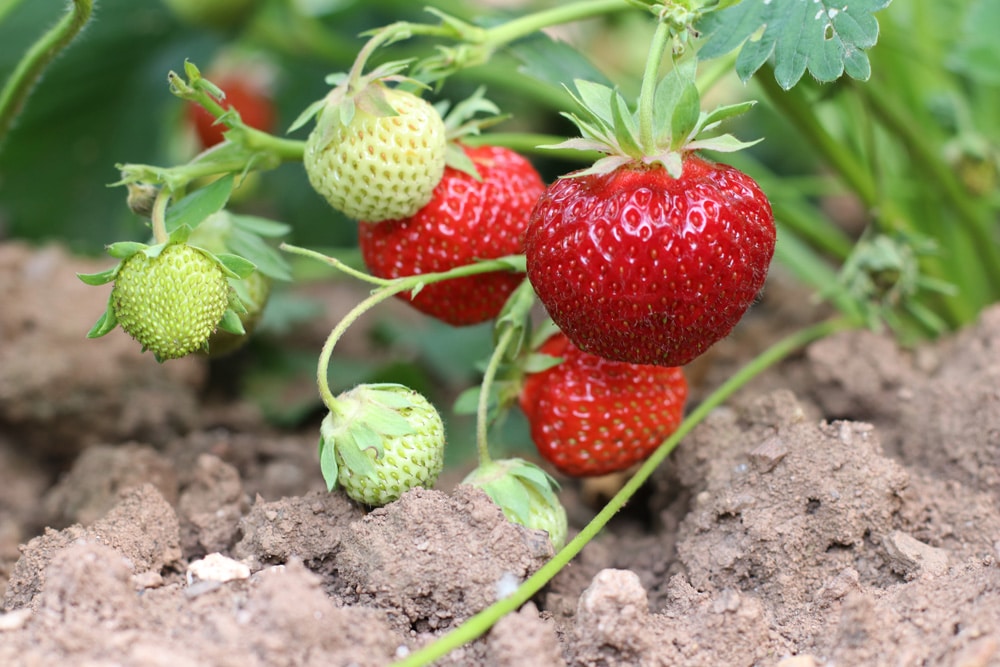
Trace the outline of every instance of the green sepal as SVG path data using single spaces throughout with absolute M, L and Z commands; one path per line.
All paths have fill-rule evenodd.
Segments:
M 148 247 L 146 243 L 132 242 L 116 242 L 107 246 L 106 250 L 109 255 L 117 259 L 124 260 L 141 251 Z
M 99 286 L 114 281 L 121 267 L 120 263 L 107 270 L 100 272 L 87 274 L 81 273 L 77 273 L 77 277 L 83 282 L 88 285 L 95 286 Z
M 238 315 L 245 315 L 248 313 L 248 309 L 237 289 L 233 288 L 233 282 L 240 285 L 244 284 L 242 280 L 230 278 L 229 280 L 231 289 L 228 296 L 228 308 Z
M 238 255 L 227 253 L 220 253 L 213 256 L 219 263 L 228 277 L 233 278 L 244 279 L 250 276 L 257 268 L 255 264 L 247 259 Z
M 642 151 L 637 136 L 638 130 L 636 122 L 624 97 L 616 90 L 613 95 L 611 108 L 614 132 L 614 136 L 620 149 L 625 153 L 632 156 L 641 155 Z
M 141 251 L 147 258 L 154 259 L 160 256 L 160 255 L 167 246 L 173 244 L 169 240 L 168 242 L 149 245 L 148 247 Z
M 228 307 L 218 325 L 219 329 L 234 335 L 241 336 L 247 334 L 240 317 L 230 308 Z
M 564 361 L 564 358 L 540 353 L 532 353 L 525 358 L 522 367 L 523 371 L 530 374 L 543 372 L 558 365 Z
M 700 106 L 700 96 L 696 86 L 693 82 L 685 82 L 680 91 L 670 119 L 671 136 L 670 147 L 675 150 L 680 150 L 687 144 L 699 127 L 699 120 L 701 115 Z
M 191 235 L 193 228 L 186 224 L 183 224 L 170 231 L 168 235 L 168 241 L 164 244 L 158 244 L 164 246 L 172 244 L 186 244 Z M 162 249 L 162 247 L 157 252 L 157 256 Z
M 285 132 L 290 134 L 304 126 L 313 118 L 326 106 L 327 102 L 325 97 L 312 103 L 296 118 Z
M 321 472 L 327 487 L 328 492 L 332 491 L 338 484 L 339 468 L 336 457 L 335 448 L 332 443 L 328 443 L 321 437 L 319 441 L 318 452 Z
M 117 316 L 114 309 L 111 297 L 109 297 L 108 303 L 105 311 L 99 319 L 90 330 L 87 334 L 87 339 L 99 338 L 109 333 L 117 327 L 118 323 Z
M 482 182 L 482 177 L 479 173 L 474 162 L 459 145 L 449 141 L 446 147 L 446 165 L 452 168 L 468 175 L 478 182 Z
M 335 443 L 336 453 L 340 455 L 344 466 L 354 475 L 362 476 L 372 480 L 377 480 L 378 476 L 373 461 L 361 447 L 354 437 L 354 433 L 349 429 L 342 434 Z

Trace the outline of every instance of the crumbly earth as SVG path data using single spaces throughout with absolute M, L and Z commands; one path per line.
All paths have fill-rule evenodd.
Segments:
M 458 625 L 542 566 L 552 554 L 544 536 L 510 524 L 483 493 L 462 486 L 412 492 L 386 507 L 372 511 L 325 489 L 315 462 L 316 433 L 278 430 L 237 399 L 203 409 L 208 362 L 196 358 L 159 366 L 123 334 L 88 342 L 81 337 L 108 297 L 77 282 L 74 273 L 102 267 L 54 249 L 0 243 L 0 535 L 0 665 L 246 666 L 388 665 Z M 710 665 L 814 666 L 853 665 L 1000 666 L 1000 307 L 993 307 L 973 327 L 938 343 L 907 351 L 874 332 L 849 332 L 819 342 L 759 379 L 696 428 L 626 509 L 528 604 L 437 664 L 500 667 Z M 807 318 L 778 283 L 728 339 L 691 368 L 695 400 L 773 336 Z M 607 487 L 564 480 L 563 496 L 575 529 L 591 518 Z

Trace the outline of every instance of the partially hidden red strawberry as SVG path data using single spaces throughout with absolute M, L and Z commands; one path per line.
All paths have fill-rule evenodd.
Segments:
M 639 110 L 633 113 L 619 93 L 599 84 L 577 81 L 581 116 L 570 115 L 584 136 L 559 144 L 565 148 L 596 150 L 607 154 L 591 167 L 561 178 L 549 188 L 534 207 L 525 239 L 527 276 L 555 324 L 581 349 L 614 360 L 671 367 L 687 364 L 731 331 L 761 291 L 774 250 L 776 235 L 771 205 L 755 181 L 735 168 L 699 157 L 699 150 L 735 151 L 748 145 L 729 135 L 701 137 L 723 120 L 749 109 L 750 102 L 721 107 L 709 113 L 699 111 L 694 62 L 679 63 L 658 85 L 649 123 Z
M 690 153 L 684 156 L 681 176 L 674 178 L 662 167 L 630 163 L 610 173 L 560 179 L 542 196 L 533 212 L 526 240 L 527 269 L 532 285 L 554 321 L 579 347 L 608 359 L 676 367 L 688 363 L 730 332 L 762 289 L 775 245 L 775 225 L 768 199 L 750 177 L 727 165 L 714 163 Z
M 462 147 L 475 166 L 481 181 L 456 168 L 447 167 L 429 202 L 412 217 L 359 226 L 359 245 L 364 261 L 373 275 L 388 279 L 447 270 L 483 259 L 492 259 L 522 252 L 524 234 L 532 206 L 545 189 L 542 179 L 528 160 L 508 148 L 488 146 Z M 521 274 L 500 271 L 426 285 L 416 295 L 402 294 L 418 310 L 455 326 L 475 324 L 495 318 L 511 293 L 524 278 Z
M 250 127 L 267 132 L 273 131 L 276 124 L 276 113 L 274 104 L 265 85 L 251 76 L 241 76 L 237 70 L 212 78 L 212 82 L 225 92 L 225 100 L 219 100 L 220 105 L 227 109 L 234 109 L 238 112 L 243 123 Z M 194 127 L 203 149 L 209 148 L 224 141 L 223 132 L 228 129 L 225 125 L 217 122 L 214 116 L 198 104 L 188 104 L 187 114 L 189 122 Z
M 613 361 L 581 351 L 562 333 L 556 333 L 539 348 L 538 353 L 563 358 L 562 362 L 545 370 L 527 375 L 519 396 L 519 403 L 529 422 L 532 438 L 541 456 L 566 475 L 577 477 L 604 475 L 622 470 L 647 458 L 680 425 L 688 392 L 687 383 L 681 368 L 634 364 Z

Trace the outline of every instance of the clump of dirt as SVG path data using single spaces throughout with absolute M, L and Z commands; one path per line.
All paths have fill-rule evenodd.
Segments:
M 89 342 L 80 338 L 104 303 L 85 303 L 93 288 L 75 291 L 75 272 L 96 269 L 57 250 L 0 244 L 0 283 L 5 289 L 0 331 L 12 344 L 0 351 L 0 573 L 0 664 L 258 665 L 387 664 L 426 644 L 509 592 L 553 555 L 544 535 L 511 525 L 480 490 L 416 490 L 384 508 L 371 510 L 325 488 L 315 462 L 315 432 L 277 431 L 241 402 L 199 411 L 205 361 L 158 366 L 123 335 Z M 622 514 L 538 595 L 483 637 L 439 660 L 440 665 L 528 666 L 725 665 L 1000 665 L 1000 354 L 1000 307 L 993 307 L 976 326 L 938 343 L 908 350 L 873 332 L 848 332 L 821 341 L 757 380 L 697 427 Z M 782 291 L 769 288 L 769 296 L 697 372 L 705 383 L 693 392 L 696 401 L 738 358 L 741 339 L 758 351 L 767 340 L 768 303 Z M 578 483 L 565 479 L 563 494 L 578 527 L 594 513 Z M 46 323 L 53 303 L 61 303 L 58 323 Z

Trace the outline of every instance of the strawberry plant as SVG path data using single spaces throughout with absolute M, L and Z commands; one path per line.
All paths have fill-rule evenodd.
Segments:
M 328 486 L 369 507 L 392 502 L 414 486 L 432 486 L 443 466 L 448 421 L 428 397 L 396 382 L 364 382 L 335 395 L 329 377 L 338 370 L 334 350 L 346 330 L 370 310 L 394 297 L 470 337 L 489 331 L 489 355 L 476 370 L 481 381 L 460 396 L 452 412 L 475 414 L 475 438 L 448 438 L 448 448 L 474 449 L 479 461 L 465 482 L 482 488 L 515 523 L 546 532 L 559 553 L 514 593 L 399 664 L 424 665 L 477 636 L 535 594 L 598 533 L 696 424 L 759 373 L 815 339 L 852 326 L 886 329 L 908 344 L 969 325 L 985 306 L 1000 300 L 1000 243 L 997 238 L 1000 125 L 992 111 L 998 98 L 997 58 L 990 29 L 996 3 L 799 0 L 578 0 L 502 17 L 452 3 L 431 10 L 430 20 L 397 20 L 368 32 L 359 50 L 289 7 L 269 7 L 301 40 L 261 29 L 252 34 L 294 62 L 301 49 L 344 73 L 329 74 L 284 137 L 240 106 L 235 84 L 206 79 L 192 61 L 168 75 L 169 89 L 219 134 L 193 159 L 175 166 L 117 164 L 129 210 L 150 220 L 152 243 L 119 240 L 106 247 L 118 266 L 80 278 L 92 285 L 114 282 L 107 310 L 90 334 L 106 335 L 119 325 L 161 361 L 222 347 L 254 326 L 272 281 L 293 275 L 269 241 L 315 224 L 323 234 L 348 229 L 361 258 L 285 243 L 285 257 L 318 262 L 371 287 L 371 293 L 338 322 L 319 352 L 315 384 L 324 409 L 317 463 Z M 815 292 L 837 313 L 766 348 L 684 414 L 687 386 L 683 368 L 729 336 L 765 289 L 773 265 Z M 628 38 L 642 45 L 640 62 L 624 57 L 603 71 L 569 43 L 553 40 L 545 31 L 589 19 L 628 15 L 644 28 Z M 80 0 L 13 72 L 0 95 L 0 138 L 10 129 L 40 73 L 88 20 L 91 3 Z M 636 472 L 595 518 L 570 539 L 558 483 L 638 466 Z M 287 199 L 314 199 L 323 205 L 320 215 L 283 215 L 281 223 L 242 213 L 231 197 L 236 179 L 259 173 L 290 190 Z M 529 423 L 525 456 L 494 459 L 505 417 L 519 409 Z M 493 103 L 465 88 L 488 82 Z M 507 107 L 514 113 L 511 132 L 498 131 Z M 486 121 L 468 120 L 482 110 L 495 116 Z

